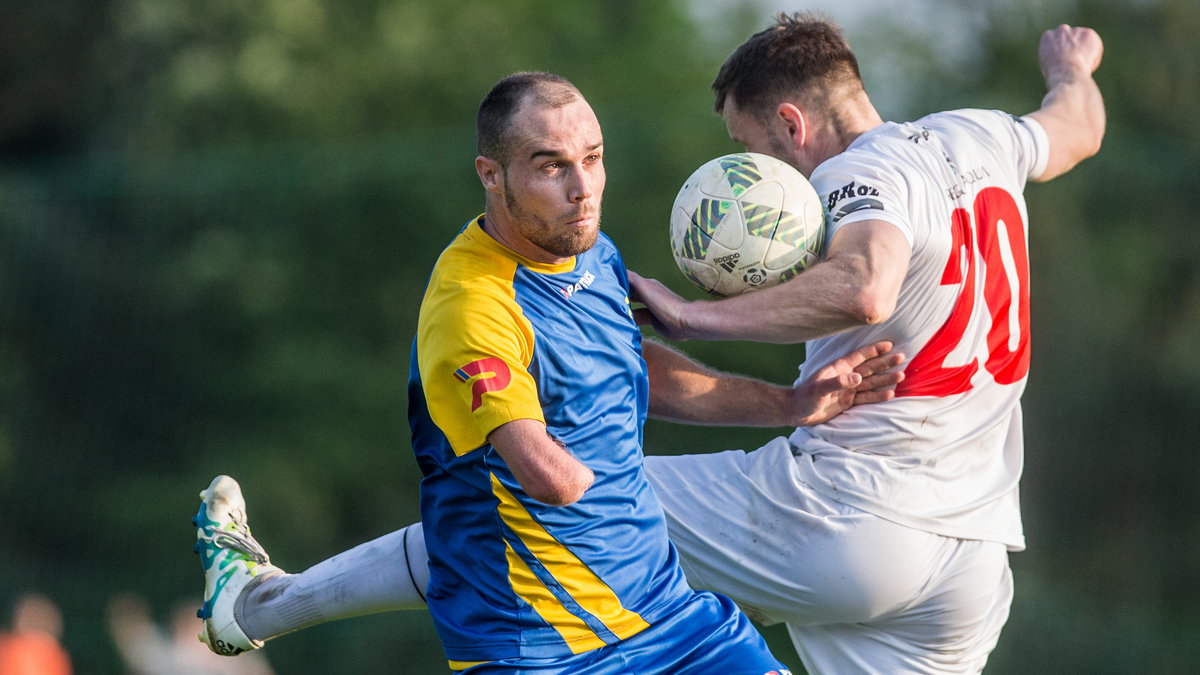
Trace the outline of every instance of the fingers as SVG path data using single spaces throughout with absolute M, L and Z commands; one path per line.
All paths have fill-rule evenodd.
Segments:
M 639 291 L 640 284 L 644 281 L 644 278 L 631 270 L 627 269 L 627 278 L 630 289 L 630 300 L 634 302 L 642 302 Z
M 860 363 L 863 363 L 886 354 L 893 348 L 893 342 L 884 340 L 874 343 L 861 348 L 854 353 L 860 359 Z
M 847 369 L 852 369 L 862 374 L 869 374 L 877 369 L 867 365 L 875 359 L 888 352 L 892 347 L 892 341 L 880 341 L 858 349 L 840 358 L 831 365 L 836 368 L 843 367 Z
M 848 389 L 855 389 L 861 385 L 863 381 L 863 377 L 857 373 L 852 372 L 841 375 L 831 382 L 836 382 L 836 386 L 830 390 L 833 391 Z
M 815 397 L 849 395 L 862 385 L 863 378 L 859 373 L 851 372 L 836 373 L 824 371 L 811 379 L 807 386 L 807 391 Z
M 893 345 L 890 341 L 881 341 L 860 349 L 852 355 L 853 359 L 862 359 L 855 365 L 852 360 L 847 361 L 856 372 L 863 376 L 863 383 L 859 390 L 883 386 L 894 386 L 903 377 L 895 377 L 898 373 L 889 372 L 904 362 L 906 357 L 903 353 L 890 351 Z
M 863 349 L 867 354 L 878 353 L 878 355 L 869 357 L 853 369 L 863 377 L 857 388 L 858 393 L 889 390 L 894 389 L 904 378 L 904 372 L 899 370 L 893 370 L 905 361 L 906 357 L 903 353 L 889 351 L 891 347 L 891 342 L 880 342 Z M 866 400 L 860 401 L 856 396 L 856 403 L 863 402 L 876 402 L 890 399 L 886 398 Z
M 896 353 L 889 352 L 866 360 L 854 367 L 854 370 L 865 377 L 889 370 L 901 364 L 906 358 L 904 354 L 896 352 Z
M 892 399 L 895 395 L 894 389 L 881 389 L 883 390 L 861 391 L 856 393 L 853 400 L 854 405 L 858 405 L 884 402 Z
M 1061 70 L 1081 69 L 1084 73 L 1091 74 L 1099 67 L 1103 51 L 1103 43 L 1099 36 L 1093 29 L 1085 27 L 1072 27 L 1065 24 L 1043 32 L 1039 45 L 1039 58 L 1045 75 L 1050 78 L 1062 76 Z
M 647 300 L 654 300 L 656 295 L 661 296 L 666 289 L 666 287 L 656 280 L 643 277 L 632 271 L 627 269 L 627 277 L 630 287 L 630 297 L 631 301 L 646 304 L 653 304 Z
M 857 394 L 872 392 L 879 392 L 892 390 L 901 382 L 905 379 L 905 375 L 903 371 L 891 371 L 887 372 L 883 372 L 863 378 L 857 388 Z
M 633 315 L 636 325 L 640 327 L 648 326 L 653 327 L 654 325 L 654 318 L 652 313 L 646 308 L 642 307 L 643 308 L 636 308 L 632 310 Z

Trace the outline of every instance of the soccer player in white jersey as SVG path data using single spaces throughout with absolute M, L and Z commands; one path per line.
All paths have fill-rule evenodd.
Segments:
M 848 348 L 887 338 L 910 357 L 893 400 L 854 408 L 824 424 L 802 427 L 754 452 L 649 459 L 647 472 L 668 513 L 669 529 L 692 585 L 720 590 L 767 623 L 784 622 L 810 673 L 959 673 L 981 671 L 1008 615 L 1013 586 L 1006 553 L 1025 548 L 1018 501 L 1023 446 L 1020 401 L 1030 365 L 1028 218 L 1023 192 L 1027 180 L 1049 181 L 1098 151 L 1105 125 L 1103 102 L 1092 76 L 1100 61 L 1103 43 L 1091 29 L 1061 26 L 1044 34 L 1038 51 L 1048 90 L 1040 108 L 1023 117 L 983 109 L 935 113 L 906 124 L 884 122 L 864 91 L 855 58 L 837 26 L 814 15 L 780 15 L 775 25 L 751 37 L 726 61 L 715 80 L 716 106 L 735 142 L 787 161 L 807 175 L 830 209 L 825 260 L 784 285 L 728 300 L 686 302 L 655 281 L 630 275 L 634 292 L 647 306 L 646 319 L 668 338 L 809 343 L 801 377 Z
M 734 51 L 714 82 L 718 109 L 735 141 L 788 161 L 808 176 L 830 206 L 829 244 L 824 261 L 779 287 L 725 300 L 687 302 L 658 282 L 629 273 L 632 289 L 645 306 L 640 316 L 666 338 L 809 342 L 800 382 L 838 353 L 885 338 L 911 357 L 894 398 L 855 407 L 826 423 L 802 428 L 755 451 L 646 458 L 646 472 L 667 513 L 669 531 L 691 585 L 727 594 L 761 622 L 785 622 L 806 667 L 813 673 L 968 673 L 981 671 L 1007 617 L 1013 589 L 1006 554 L 1024 546 L 1016 493 L 1022 458 L 1019 399 L 1029 367 L 1028 217 L 1022 195 L 1026 180 L 1049 181 L 1098 151 L 1105 124 L 1102 100 L 1092 76 L 1100 61 L 1103 43 L 1091 29 L 1062 26 L 1044 33 L 1038 52 L 1048 91 L 1039 108 L 1021 118 L 994 111 L 966 110 L 934 114 L 909 124 L 884 123 L 864 91 L 855 58 L 835 24 L 811 15 L 785 16 Z M 420 607 L 425 577 L 423 534 L 417 523 L 321 563 L 271 591 L 243 594 L 221 628 L 251 649 L 267 638 L 319 621 L 386 609 Z M 704 370 L 690 360 L 665 358 L 650 363 L 650 413 L 671 420 L 711 422 L 723 396 L 744 411 L 767 405 L 735 378 Z

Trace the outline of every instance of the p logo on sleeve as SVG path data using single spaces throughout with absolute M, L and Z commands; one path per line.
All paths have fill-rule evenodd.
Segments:
M 511 373 L 507 364 L 498 357 L 487 357 L 469 363 L 461 367 L 454 372 L 454 377 L 463 383 L 472 382 L 472 395 L 471 410 L 475 412 L 482 404 L 482 395 L 486 392 L 491 392 L 503 390 L 508 386 L 511 380 Z

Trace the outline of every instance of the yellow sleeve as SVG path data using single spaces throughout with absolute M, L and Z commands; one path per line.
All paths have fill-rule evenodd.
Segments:
M 461 455 L 482 446 L 491 430 L 516 419 L 534 419 L 544 422 L 536 384 L 528 369 L 534 354 L 534 330 L 516 301 L 512 281 L 516 262 L 475 252 L 468 255 L 451 249 L 438 262 L 421 306 L 417 337 L 417 356 L 426 402 L 433 422 L 445 433 L 455 453 Z M 489 273 L 480 275 L 481 259 Z

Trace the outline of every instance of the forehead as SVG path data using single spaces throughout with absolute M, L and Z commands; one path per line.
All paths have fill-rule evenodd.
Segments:
M 535 154 L 543 153 L 572 154 L 580 152 L 589 152 L 602 144 L 603 140 L 599 122 L 589 104 L 579 96 L 565 105 L 557 107 L 538 102 L 534 97 L 528 97 L 520 105 L 515 113 L 510 131 L 512 135 L 513 159 L 526 159 Z
M 764 138 L 768 131 L 765 125 L 754 115 L 740 110 L 731 98 L 726 103 L 722 111 L 728 133 L 731 139 L 743 145 L 756 145 Z

